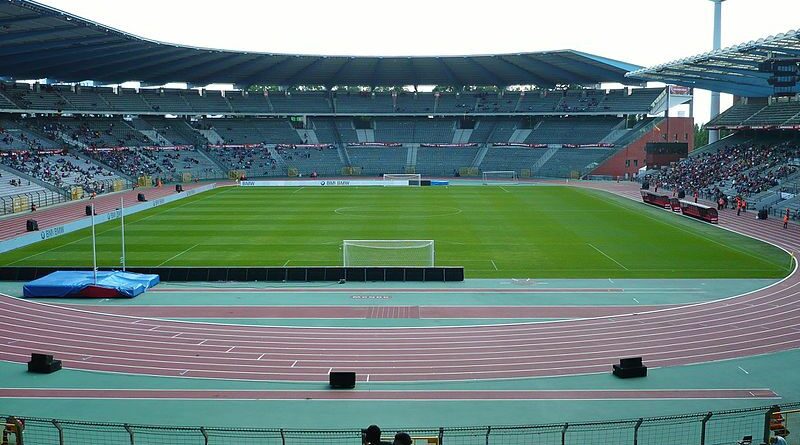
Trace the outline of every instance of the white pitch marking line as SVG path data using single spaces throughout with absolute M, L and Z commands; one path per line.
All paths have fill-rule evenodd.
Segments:
M 153 327 L 149 329 L 149 331 L 153 331 L 157 329 L 159 326 L 153 326 Z
M 283 265 L 283 267 L 285 267 L 289 264 L 291 260 L 287 260 Z
M 109 299 L 101 299 L 100 302 L 101 303 L 109 301 Z
M 291 366 L 293 368 L 298 362 L 298 360 L 295 360 Z
M 293 194 L 298 192 L 304 189 L 306 187 L 300 187 L 300 188 L 296 190 L 293 192 L 291 193 Z
M 614 281 L 610 278 L 609 277 L 608 281 L 613 284 L 614 284 Z
M 196 247 L 200 245 L 200 243 L 198 243 L 183 251 L 166 260 L 159 264 L 158 265 L 157 267 L 161 266 L 178 257 L 186 253 Z
M 500 271 L 499 270 L 494 261 L 495 260 L 490 260 L 493 266 L 496 271 Z
M 498 187 L 507 193 L 512 193 L 509 190 L 505 189 L 506 188 L 502 186 Z
M 740 366 L 738 366 L 738 370 L 739 369 L 746 374 L 749 375 L 749 372 L 742 367 Z
M 595 250 L 603 255 L 627 271 L 629 269 L 619 262 L 602 251 L 593 245 L 591 244 L 587 244 Z

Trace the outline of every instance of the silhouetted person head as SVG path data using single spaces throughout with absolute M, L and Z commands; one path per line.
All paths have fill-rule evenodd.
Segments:
M 364 439 L 366 444 L 376 445 L 380 444 L 381 432 L 380 428 L 376 425 L 371 425 L 366 429 Z
M 409 434 L 404 432 L 398 432 L 395 436 L 394 438 L 393 445 L 412 445 L 412 440 Z

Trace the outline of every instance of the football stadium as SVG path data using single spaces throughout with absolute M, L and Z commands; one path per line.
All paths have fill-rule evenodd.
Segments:
M 800 277 L 795 256 L 800 244 L 800 36 L 797 29 L 726 47 L 720 44 L 722 0 L 713 0 L 713 49 L 648 67 L 574 49 L 458 56 L 337 56 L 222 50 L 157 41 L 30 0 L 0 0 L 0 444 L 337 444 L 341 445 L 800 444 L 800 318 Z M 711 120 L 696 126 L 696 91 L 711 91 Z M 732 95 L 733 105 L 722 111 L 719 94 Z

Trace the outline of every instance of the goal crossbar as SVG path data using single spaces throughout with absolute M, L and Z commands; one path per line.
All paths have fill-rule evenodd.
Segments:
M 494 184 L 514 182 L 518 182 L 518 175 L 516 171 L 484 171 L 482 174 L 483 184 Z
M 343 266 L 348 267 L 430 267 L 434 265 L 435 253 L 434 240 L 343 240 L 342 246 L 343 256 Z

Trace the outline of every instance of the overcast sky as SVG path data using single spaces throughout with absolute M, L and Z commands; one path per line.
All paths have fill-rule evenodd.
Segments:
M 588 0 L 528 1 L 495 0 L 490 2 L 441 1 L 333 0 L 275 1 L 234 0 L 214 1 L 178 0 L 38 0 L 45 4 L 143 37 L 173 43 L 224 49 L 289 53 L 339 55 L 452 55 L 527 52 L 562 49 L 574 49 L 645 66 L 653 65 L 711 50 L 713 6 L 710 0 L 607 0 L 601 3 Z M 800 0 L 727 0 L 723 5 L 723 47 L 783 32 L 800 27 Z M 696 99 L 696 118 L 700 121 L 708 120 L 708 93 L 699 92 Z M 723 97 L 723 106 L 730 105 L 730 98 Z

